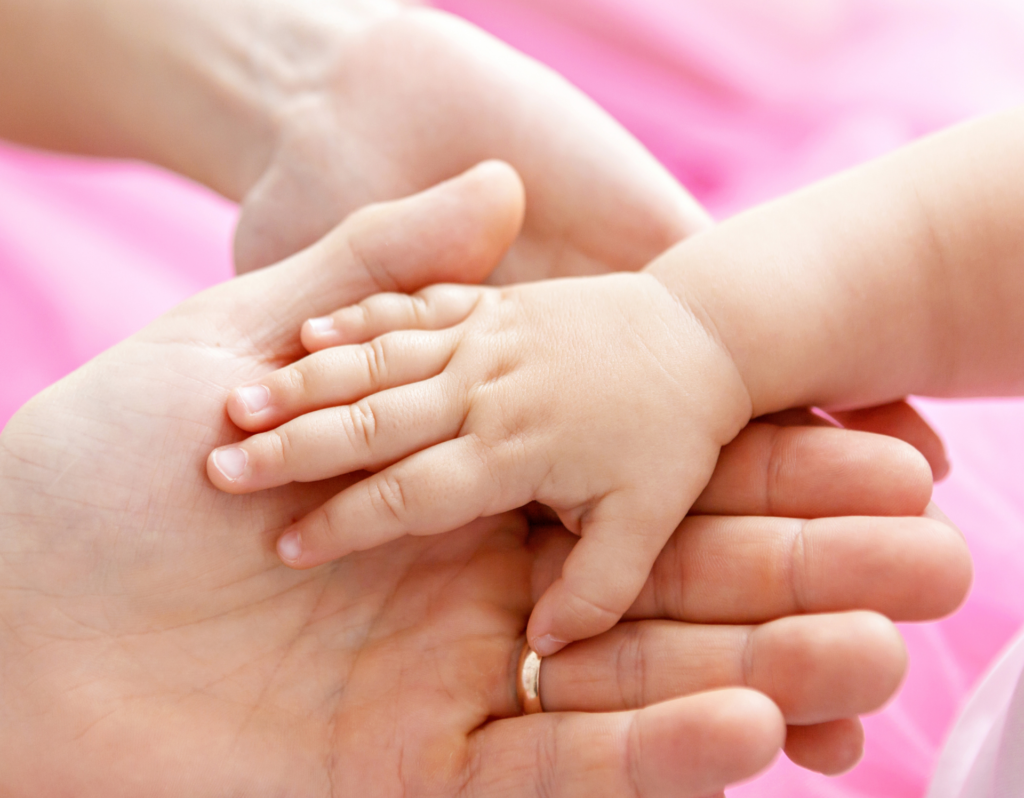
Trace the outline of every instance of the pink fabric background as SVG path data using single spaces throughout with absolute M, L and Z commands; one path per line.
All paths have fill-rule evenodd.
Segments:
M 1008 0 L 901 0 L 442 0 L 441 6 L 464 16 L 560 71 L 621 120 L 719 217 L 881 153 L 937 128 L 1024 100 L 1024 15 Z M 0 148 L 0 425 L 31 396 L 196 291 L 229 277 L 234 207 L 176 178 L 136 165 L 86 162 Z M 912 669 L 902 694 L 884 712 L 868 720 L 867 756 L 859 768 L 837 781 L 805 773 L 781 760 L 763 779 L 730 792 L 739 797 L 907 798 L 922 795 L 946 730 L 971 686 L 1024 620 L 1024 403 L 1007 402 L 919 403 L 945 436 L 954 465 L 953 476 L 935 492 L 939 503 L 964 528 L 976 559 L 978 579 L 968 603 L 958 615 L 941 623 L 906 627 Z

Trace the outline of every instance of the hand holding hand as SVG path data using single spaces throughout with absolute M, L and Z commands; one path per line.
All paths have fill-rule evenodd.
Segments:
M 240 437 L 222 410 L 230 391 L 302 356 L 298 324 L 385 289 L 412 291 L 437 280 L 479 279 L 499 259 L 518 222 L 516 185 L 505 170 L 491 168 L 416 198 L 362 212 L 316 247 L 281 265 L 198 296 L 33 400 L 10 421 L 0 438 L 0 792 L 13 798 L 176 796 L 376 795 L 427 798 L 465 792 L 481 796 L 706 796 L 761 769 L 781 743 L 783 718 L 791 726 L 786 748 L 797 761 L 831 773 L 854 764 L 861 744 L 854 715 L 875 709 L 893 693 L 906 664 L 897 631 L 878 612 L 900 620 L 932 618 L 955 608 L 969 584 L 969 559 L 961 537 L 945 524 L 922 518 L 730 518 L 729 512 L 914 516 L 929 496 L 927 470 L 909 447 L 882 437 L 825 429 L 752 427 L 723 452 L 719 473 L 697 505 L 712 516 L 688 519 L 666 548 L 628 618 L 616 631 L 545 660 L 541 684 L 548 715 L 519 717 L 512 676 L 528 613 L 559 572 L 575 538 L 556 527 L 530 532 L 520 515 L 504 515 L 439 538 L 408 538 L 309 572 L 283 568 L 272 543 L 294 519 L 344 488 L 345 481 L 289 486 L 239 499 L 214 490 L 201 467 L 208 450 Z M 471 223 L 437 225 L 439 213 Z
M 406 196 L 454 176 L 488 158 L 509 162 L 523 178 L 528 200 L 523 232 L 492 277 L 497 283 L 518 282 L 560 276 L 636 270 L 676 242 L 711 223 L 709 217 L 663 167 L 611 117 L 558 74 L 455 16 L 422 7 L 389 14 L 368 14 L 366 23 L 335 25 L 319 2 L 281 4 L 276 37 L 265 43 L 303 82 L 281 86 L 272 78 L 274 104 L 266 113 L 274 120 L 272 145 L 266 149 L 265 166 L 257 181 L 246 190 L 236 242 L 236 261 L 240 272 L 273 263 L 313 243 L 354 210 L 366 204 Z M 289 37 L 305 46 L 287 47 Z
M 695 318 L 652 276 L 630 273 L 496 288 L 438 285 L 414 296 L 380 295 L 304 326 L 303 338 L 312 349 L 340 342 L 235 393 L 228 407 L 233 421 L 249 431 L 278 427 L 211 455 L 208 472 L 216 485 L 232 492 L 248 492 L 298 481 L 316 481 L 368 468 L 380 472 L 351 486 L 283 535 L 277 551 L 292 567 L 308 567 L 409 534 L 430 536 L 537 501 L 552 507 L 566 527 L 582 536 L 560 579 L 540 601 L 530 627 L 531 645 L 545 657 L 569 642 L 603 632 L 615 624 L 637 596 L 659 552 L 710 478 L 720 450 L 749 420 L 750 406 L 732 361 Z

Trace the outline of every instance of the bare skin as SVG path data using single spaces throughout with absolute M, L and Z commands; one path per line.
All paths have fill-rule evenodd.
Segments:
M 0 86 L 0 136 L 41 146 L 89 154 L 139 157 L 192 177 L 244 205 L 236 242 L 237 266 L 243 272 L 278 261 L 315 242 L 352 211 L 368 203 L 405 196 L 456 175 L 486 158 L 500 158 L 517 167 L 528 189 L 530 210 L 521 236 L 493 278 L 505 281 L 639 268 L 670 245 L 709 224 L 709 218 L 678 183 L 617 123 L 559 76 L 470 25 L 444 13 L 385 0 L 302 0 L 298 2 L 157 0 L 1 0 L 0 13 Z
M 955 127 L 879 160 L 742 215 L 669 251 L 648 269 L 679 293 L 691 290 L 743 376 L 757 413 L 804 402 L 841 407 L 875 404 L 909 392 L 935 396 L 1019 395 L 1024 389 L 1024 350 L 1018 345 L 1024 326 L 1024 231 L 1018 221 L 1024 198 L 1024 110 L 1017 109 Z M 770 342 L 762 333 L 773 330 Z
M 1024 112 L 1017 110 L 952 131 L 832 181 L 741 216 L 673 248 L 642 272 L 521 285 L 503 289 L 438 285 L 414 295 L 381 295 L 305 323 L 302 334 L 310 357 L 235 392 L 228 409 L 238 426 L 261 434 L 211 454 L 208 472 L 220 489 L 240 493 L 362 470 L 376 471 L 295 524 L 277 541 L 280 558 L 294 567 L 305 568 L 406 535 L 433 535 L 534 500 L 545 503 L 582 539 L 530 620 L 530 644 L 544 655 L 612 627 L 636 596 L 657 554 L 710 478 L 720 450 L 754 417 L 806 404 L 844 408 L 885 403 L 910 392 L 943 396 L 1017 393 L 1021 390 L 1022 258 L 1024 243 L 1016 213 L 1022 202 Z
M 501 265 L 498 276 L 507 279 L 541 276 L 529 268 L 544 263 L 554 273 L 639 267 L 667 244 L 706 225 L 708 219 L 632 140 L 586 100 L 542 68 L 498 45 L 493 39 L 434 11 L 408 15 L 396 3 L 344 2 L 0 1 L 0 135 L 35 146 L 106 156 L 139 157 L 183 173 L 236 200 L 247 199 L 237 242 L 239 266 L 243 270 L 273 262 L 326 232 L 350 209 L 370 200 L 409 193 L 488 156 L 504 156 L 525 175 L 532 208 L 543 207 L 546 215 L 531 214 L 526 233 Z M 851 720 L 821 727 L 820 742 L 789 752 L 810 768 L 837 770 L 852 764 L 860 734 Z M 927 453 L 936 474 L 946 469 L 939 441 L 905 405 L 896 405 L 899 423 L 885 431 L 912 440 Z M 871 472 L 897 488 L 909 479 L 912 497 L 920 496 L 919 474 L 906 458 L 865 457 L 863 474 L 889 461 L 892 468 Z M 917 608 L 912 617 L 947 611 L 956 602 L 966 564 L 959 552 L 947 552 L 946 609 Z M 850 591 L 832 608 L 870 607 L 897 617 L 916 599 L 888 605 Z M 845 461 L 858 438 L 829 438 L 818 455 Z M 423 98 L 412 118 L 421 121 L 403 126 L 400 112 L 407 108 L 386 96 L 397 83 L 406 102 L 410 96 Z M 386 42 L 411 60 L 407 74 L 396 74 L 376 43 Z M 347 44 L 354 37 L 367 67 L 355 93 Z M 439 122 L 430 109 L 439 108 L 457 136 L 420 136 L 422 124 Z M 875 512 L 855 498 L 818 508 L 856 514 Z M 82 402 L 70 402 L 71 413 L 103 418 L 107 400 L 94 400 L 87 413 Z M 49 507 L 38 517 L 38 528 L 69 522 L 63 513 Z M 93 495 L 78 482 L 66 489 L 72 507 L 82 503 L 76 496 Z M 374 283 L 374 289 L 415 290 L 417 283 Z M 406 174 L 377 168 L 401 155 Z M 181 771 L 153 774 L 152 795 L 164 776 L 171 785 Z M 582 138 L 575 130 L 594 136 L 595 149 L 576 151 Z M 17 762 L 22 774 L 31 761 L 41 773 L 56 759 Z M 423 281 L 466 279 L 464 274 L 435 273 Z M 36 402 L 34 407 L 61 412 L 52 396 Z M 106 753 L 94 761 L 114 783 Z M 89 369 L 84 382 L 95 388 L 104 377 Z M 95 447 L 128 445 L 101 435 Z M 113 480 L 128 478 L 122 465 L 106 473 Z M 187 579 L 178 563 L 167 564 L 181 584 Z M 42 591 L 54 592 L 52 573 L 41 579 Z M 248 341 L 254 334 L 256 319 L 241 326 Z M 163 470 L 151 482 L 170 492 Z M 18 468 L 14 476 L 20 488 L 32 483 Z M 161 494 L 154 506 L 173 507 L 173 499 Z M 819 726 L 806 726 L 811 741 L 819 740 Z M 844 730 L 846 744 L 834 745 L 836 729 Z M 906 504 L 876 510 L 907 513 Z M 383 152 L 367 169 L 364 155 Z M 893 671 L 871 674 L 883 684 Z M 128 529 L 137 526 L 138 515 L 128 514 Z M 351 140 L 353 148 L 336 149 L 337 142 Z M 68 668 L 74 651 L 54 669 Z
M 670 245 L 709 226 L 710 219 L 679 184 L 621 127 L 560 77 L 480 31 L 448 15 L 394 0 L 259 0 L 0 0 L 0 136 L 35 146 L 92 155 L 139 158 L 182 173 L 244 205 L 236 240 L 236 265 L 240 273 L 272 263 L 313 243 L 352 211 L 367 203 L 404 196 L 453 176 L 488 157 L 512 163 L 525 181 L 529 208 L 523 232 L 490 279 L 498 283 L 641 268 Z M 940 440 L 906 404 L 900 404 L 884 432 L 912 441 L 928 458 L 937 479 L 949 470 Z
M 503 195 L 486 169 L 425 196 L 358 214 L 319 245 L 281 265 L 205 292 L 27 404 L 0 434 L 0 791 L 10 796 L 437 795 L 713 795 L 768 763 L 791 723 L 795 759 L 824 771 L 848 768 L 860 750 L 856 714 L 878 707 L 895 690 L 905 666 L 903 647 L 889 619 L 931 618 L 953 610 L 970 584 L 970 563 L 960 534 L 941 520 L 919 517 L 929 497 L 929 471 L 913 449 L 890 438 L 831 429 L 754 425 L 723 453 L 719 475 L 697 505 L 711 515 L 690 519 L 669 544 L 625 623 L 610 634 L 546 660 L 542 681 L 549 714 L 519 718 L 510 676 L 532 606 L 558 573 L 574 537 L 555 527 L 530 529 L 520 514 L 498 516 L 437 539 L 408 539 L 302 573 L 280 566 L 272 544 L 296 514 L 319 505 L 345 482 L 291 486 L 241 499 L 215 491 L 202 472 L 205 451 L 239 436 L 222 409 L 230 390 L 302 355 L 299 338 L 279 331 L 389 286 L 411 291 L 436 280 L 478 279 L 501 258 L 518 221 L 515 193 Z M 774 509 L 821 520 L 746 517 Z M 383 234 L 397 225 L 410 236 L 405 245 Z M 815 478 L 827 489 L 806 493 Z

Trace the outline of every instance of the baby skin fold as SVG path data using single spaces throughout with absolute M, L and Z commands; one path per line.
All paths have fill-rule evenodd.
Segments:
M 541 655 L 611 628 L 636 598 L 659 552 L 711 477 L 721 448 L 756 416 L 800 406 L 851 407 L 879 404 L 911 393 L 949 396 L 1020 392 L 1024 385 L 1024 252 L 1024 114 L 1016 111 L 964 126 L 740 216 L 672 248 L 640 273 L 557 280 L 506 287 L 435 286 L 412 296 L 386 293 L 305 323 L 300 334 L 310 356 L 234 392 L 227 405 L 231 419 L 253 437 L 211 453 L 207 473 L 223 491 L 242 493 L 363 470 L 373 472 L 288 529 L 278 541 L 278 554 L 291 567 L 305 568 L 406 535 L 432 535 L 536 500 L 552 507 L 580 540 L 532 614 L 527 637 Z

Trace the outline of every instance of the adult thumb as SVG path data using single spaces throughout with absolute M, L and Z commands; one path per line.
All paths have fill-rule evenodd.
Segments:
M 224 303 L 222 291 L 231 293 L 232 320 L 249 339 L 276 350 L 285 342 L 297 343 L 300 325 L 308 318 L 324 315 L 378 292 L 413 292 L 429 284 L 449 282 L 474 283 L 482 281 L 501 261 L 521 229 L 525 207 L 524 188 L 518 174 L 504 162 L 490 161 L 480 164 L 461 175 L 408 198 L 368 206 L 356 212 L 317 243 L 277 265 L 240 277 L 207 294 L 208 302 Z

